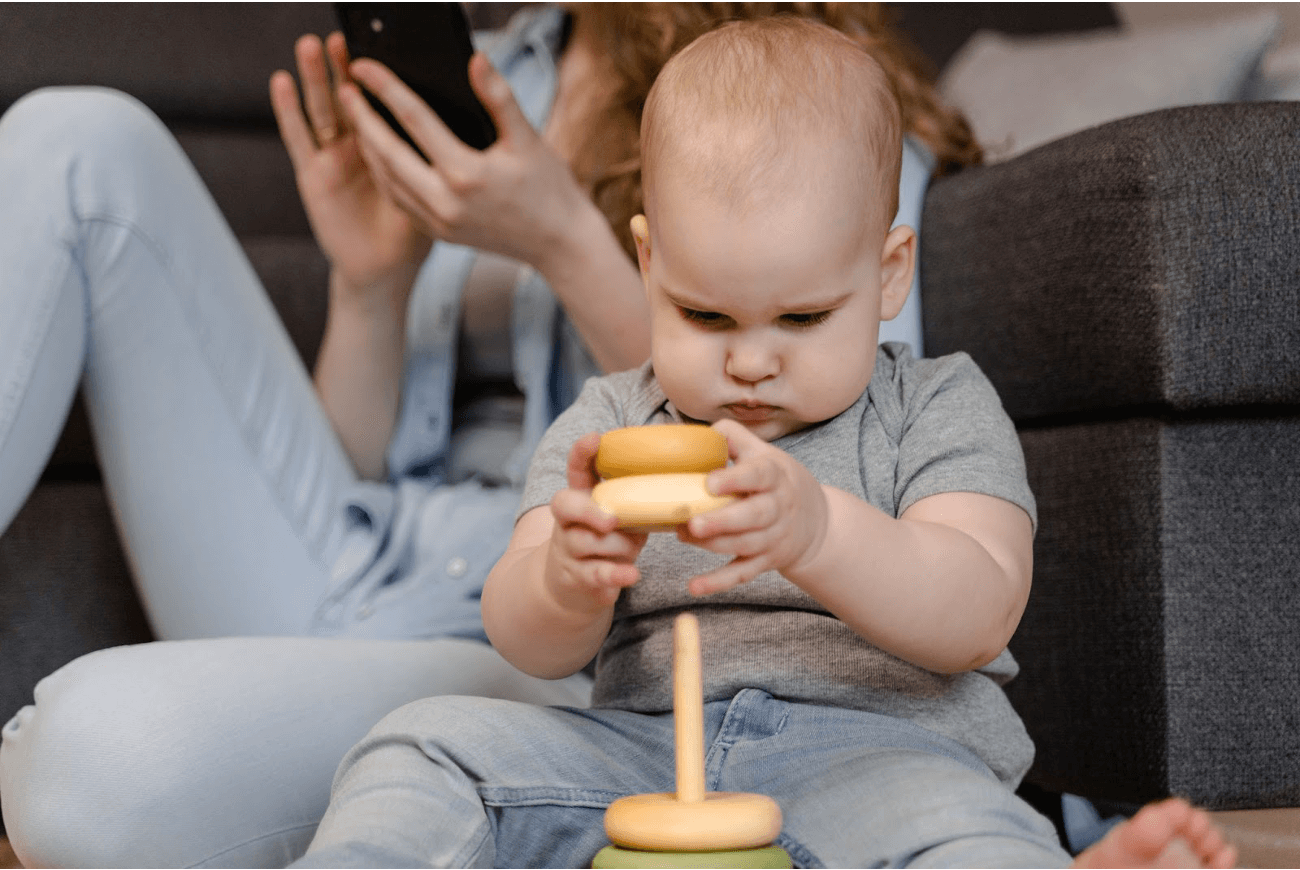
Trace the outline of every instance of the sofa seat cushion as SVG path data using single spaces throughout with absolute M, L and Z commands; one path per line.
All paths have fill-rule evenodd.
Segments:
M 1148 418 L 1022 430 L 1021 437 L 1041 522 L 1035 544 L 1035 578 L 1028 609 L 1010 646 L 1023 671 L 1007 688 L 1039 750 L 1029 780 L 1048 789 L 1119 801 L 1149 800 L 1176 793 L 1213 809 L 1300 806 L 1300 654 L 1300 595 L 1296 574 L 1300 559 L 1300 414 L 1176 421 Z

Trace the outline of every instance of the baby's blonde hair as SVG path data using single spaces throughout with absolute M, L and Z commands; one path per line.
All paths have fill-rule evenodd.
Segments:
M 897 210 L 902 144 L 902 115 L 897 91 L 883 67 L 852 38 L 820 22 L 792 16 L 776 16 L 762 19 L 730 22 L 699 37 L 666 63 L 647 97 L 641 128 L 642 179 L 646 209 L 651 209 L 656 173 L 682 170 L 701 191 L 743 203 L 773 193 L 774 169 L 787 169 L 794 143 L 807 138 L 818 140 L 837 158 L 850 157 L 853 177 L 836 180 L 851 195 L 860 190 L 865 212 L 887 230 Z

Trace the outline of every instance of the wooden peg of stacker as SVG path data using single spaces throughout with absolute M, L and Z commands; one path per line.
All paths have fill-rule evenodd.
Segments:
M 608 807 L 605 818 L 606 835 L 618 847 L 635 850 L 693 852 L 756 849 L 772 843 L 780 832 L 782 820 L 780 808 L 770 797 L 755 794 L 705 791 L 702 674 L 698 619 L 690 612 L 678 615 L 674 628 L 674 706 L 677 792 L 635 795 L 618 799 Z

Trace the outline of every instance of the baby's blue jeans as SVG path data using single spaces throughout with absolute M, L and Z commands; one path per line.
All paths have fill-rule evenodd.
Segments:
M 551 683 L 522 675 L 485 644 L 459 640 L 371 640 L 300 638 L 330 586 L 329 573 L 344 540 L 342 497 L 356 477 L 319 404 L 309 376 L 239 244 L 176 142 L 142 105 L 120 94 L 98 89 L 47 89 L 18 101 L 0 121 L 0 531 L 22 505 L 49 457 L 79 384 L 83 391 L 108 492 L 142 599 L 160 643 L 100 651 L 73 662 L 39 684 L 34 701 L 5 724 L 0 752 L 0 799 L 8 835 L 26 866 L 282 866 L 302 852 L 326 806 L 330 779 L 343 753 L 386 713 L 417 698 L 449 692 L 581 705 L 590 692 L 586 677 Z
M 442 698 L 415 702 L 385 717 L 345 758 L 335 778 L 330 806 L 306 856 L 296 867 L 419 867 L 424 866 L 583 867 L 607 841 L 601 827 L 606 806 L 623 795 L 675 790 L 672 716 L 597 709 L 540 708 L 479 698 Z M 865 712 L 784 702 L 748 688 L 731 700 L 705 704 L 706 786 L 710 791 L 756 792 L 774 797 L 785 817 L 779 841 L 798 866 L 1048 867 L 1069 864 L 1051 823 L 1023 802 L 973 753 L 950 739 L 901 720 Z

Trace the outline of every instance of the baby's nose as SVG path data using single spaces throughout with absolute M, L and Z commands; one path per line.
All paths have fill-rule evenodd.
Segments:
M 726 369 L 728 375 L 738 380 L 752 383 L 772 377 L 779 371 L 779 360 L 777 354 L 764 341 L 741 341 L 734 342 L 728 354 Z

